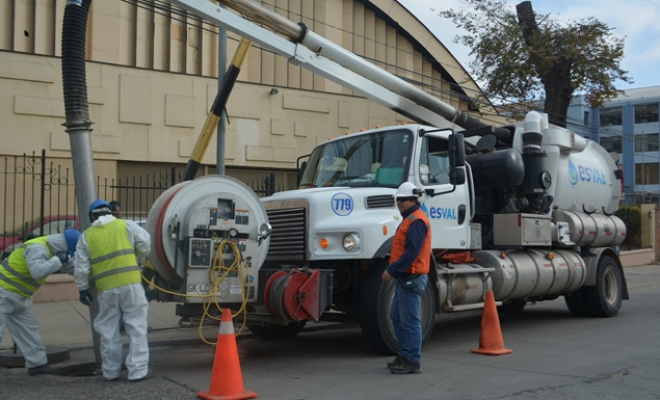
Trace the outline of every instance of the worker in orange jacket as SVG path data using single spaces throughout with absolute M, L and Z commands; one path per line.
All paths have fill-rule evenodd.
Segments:
M 422 326 L 420 312 L 422 295 L 428 282 L 428 274 L 430 265 L 431 243 L 431 234 L 429 221 L 425 213 L 421 210 L 419 199 L 421 192 L 413 183 L 405 182 L 398 189 L 396 195 L 397 206 L 403 218 L 402 222 L 395 233 L 388 266 L 382 275 L 382 281 L 389 281 L 396 278 L 396 287 L 390 312 L 390 316 L 399 344 L 398 356 L 387 365 L 393 374 L 421 373 Z

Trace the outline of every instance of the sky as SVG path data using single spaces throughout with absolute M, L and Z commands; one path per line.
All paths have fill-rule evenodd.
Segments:
M 561 21 L 571 20 L 578 21 L 592 16 L 613 28 L 613 35 L 625 39 L 624 57 L 620 65 L 633 79 L 634 83 L 630 84 L 619 80 L 614 85 L 621 90 L 660 85 L 660 12 L 660 0 L 531 0 L 535 13 L 550 14 L 552 18 Z M 397 0 L 423 23 L 448 49 L 469 73 L 469 48 L 453 42 L 454 37 L 460 32 L 451 21 L 439 16 L 437 10 L 448 9 L 467 9 L 467 5 L 460 0 Z M 523 0 L 508 1 L 512 10 Z M 432 7 L 437 11 L 431 11 Z

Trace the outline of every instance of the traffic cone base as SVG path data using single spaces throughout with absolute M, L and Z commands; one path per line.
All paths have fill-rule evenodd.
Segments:
M 470 350 L 474 353 L 489 355 L 500 355 L 512 353 L 513 350 L 504 348 L 503 340 L 498 315 L 492 290 L 486 291 L 486 300 L 482 317 L 479 348 Z
M 231 395 L 223 396 L 225 395 L 214 395 L 209 392 L 211 391 L 198 392 L 197 395 L 199 398 L 207 400 L 231 400 L 250 399 L 257 398 L 257 394 L 254 392 L 245 389 L 242 393 Z
M 198 397 L 207 400 L 231 400 L 248 399 L 257 398 L 257 393 L 244 389 L 235 337 L 233 324 L 230 310 L 226 307 L 223 312 L 218 335 L 210 386 L 210 390 L 196 393 Z

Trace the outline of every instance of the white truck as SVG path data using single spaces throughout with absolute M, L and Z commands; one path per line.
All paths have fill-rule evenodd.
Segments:
M 622 267 L 615 247 L 625 239 L 626 227 L 613 213 L 618 209 L 621 176 L 612 157 L 600 145 L 565 129 L 548 124 L 546 115 L 531 111 L 522 122 L 499 128 L 487 126 L 310 32 L 247 0 L 221 0 L 224 4 L 294 40 L 287 40 L 205 0 L 171 0 L 201 18 L 224 27 L 421 123 L 380 128 L 338 137 L 316 147 L 302 167 L 299 190 L 284 191 L 260 200 L 244 185 L 228 177 L 212 176 L 176 185 L 162 195 L 151 210 L 147 226 L 153 235 L 154 249 L 151 259 L 157 274 L 156 281 L 179 293 L 166 299 L 182 302 L 176 310 L 183 317 L 199 316 L 207 308 L 209 292 L 219 305 L 243 309 L 247 325 L 254 334 L 266 338 L 293 337 L 309 320 L 358 323 L 370 344 L 379 352 L 394 353 L 398 345 L 388 315 L 395 284 L 380 280 L 400 218 L 393 196 L 401 182 L 411 182 L 422 190 L 421 205 L 429 218 L 433 237 L 429 281 L 422 300 L 423 341 L 430 338 L 436 314 L 484 308 L 485 292 L 491 289 L 501 310 L 521 311 L 526 303 L 565 297 L 569 311 L 577 316 L 613 317 L 628 294 Z M 232 249 L 218 245 L 225 240 L 236 244 Z M 465 129 L 456 133 L 451 122 Z

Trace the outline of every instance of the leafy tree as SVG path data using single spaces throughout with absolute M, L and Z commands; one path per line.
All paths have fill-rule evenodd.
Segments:
M 467 33 L 456 37 L 455 42 L 468 46 L 474 59 L 470 66 L 474 77 L 479 81 L 486 82 L 486 92 L 525 104 L 545 99 L 544 112 L 548 113 L 551 123 L 565 127 L 568 107 L 573 95 L 584 94 L 590 107 L 599 108 L 619 92 L 614 85 L 616 80 L 632 83 L 632 79 L 620 67 L 625 41 L 612 35 L 612 28 L 592 17 L 582 20 L 563 23 L 551 19 L 549 15 L 535 14 L 528 0 L 517 5 L 515 13 L 505 0 L 463 0 L 472 9 L 468 11 L 451 9 L 439 11 L 440 16 L 450 19 Z

